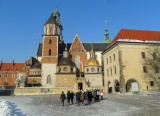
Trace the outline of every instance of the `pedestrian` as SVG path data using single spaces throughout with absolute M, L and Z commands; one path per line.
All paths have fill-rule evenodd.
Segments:
M 64 102 L 66 98 L 66 97 L 63 91 L 62 90 L 62 95 L 61 93 L 60 97 L 62 104 L 62 106 L 64 106 Z
M 99 103 L 99 99 L 100 93 L 99 89 L 97 89 L 97 100 Z
M 88 94 L 88 104 L 90 105 L 92 101 L 92 93 L 89 89 Z
M 70 94 L 71 103 L 73 104 L 73 102 L 75 94 L 74 94 L 72 90 Z
M 76 102 L 78 106 L 80 103 L 80 93 L 81 95 L 80 91 L 77 91 L 76 94 Z
M 100 91 L 100 96 L 102 101 L 103 99 L 103 95 L 104 93 L 102 88 Z
M 67 101 L 69 105 L 70 103 L 70 91 L 68 91 L 67 94 Z
M 80 100 L 82 105 L 84 105 L 84 95 L 85 95 L 83 90 L 82 89 L 80 96 Z

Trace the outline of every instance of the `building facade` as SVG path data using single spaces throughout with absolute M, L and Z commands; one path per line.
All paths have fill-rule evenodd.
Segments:
M 147 70 L 147 66 L 145 66 L 145 56 L 149 56 L 148 52 L 147 51 L 148 48 L 152 48 L 154 45 L 158 45 L 160 48 L 160 32 L 149 31 L 139 30 L 121 30 L 114 39 L 109 47 L 103 52 L 104 62 L 104 75 L 106 91 L 109 93 L 122 92 L 131 92 L 138 91 L 136 92 L 154 91 L 158 91 L 158 85 L 155 84 L 155 80 L 154 80 L 146 75 L 148 73 Z M 156 72 L 160 74 L 160 71 Z M 149 72 L 149 68 L 148 66 L 148 70 Z

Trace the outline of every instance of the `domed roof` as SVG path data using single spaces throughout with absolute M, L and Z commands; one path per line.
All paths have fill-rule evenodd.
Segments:
M 95 58 L 91 58 L 88 60 L 87 61 L 86 65 L 89 66 L 95 66 L 99 65 L 99 64 L 98 60 L 94 59 Z
M 73 66 L 74 65 L 71 59 L 67 57 L 68 58 L 64 58 L 60 59 L 60 60 L 58 64 L 59 66 L 62 65 L 72 65 Z

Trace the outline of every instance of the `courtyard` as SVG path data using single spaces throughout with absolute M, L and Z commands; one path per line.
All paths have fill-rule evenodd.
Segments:
M 116 116 L 159 116 L 160 112 L 160 94 L 158 93 L 156 94 L 138 94 L 140 95 L 134 94 L 106 94 L 104 95 L 104 99 L 99 102 L 94 103 L 90 105 L 83 105 L 77 106 L 77 105 L 74 100 L 74 105 L 68 104 L 66 100 L 65 102 L 65 106 L 62 106 L 60 100 L 59 95 L 55 95 L 31 96 L 0 96 L 0 116 L 65 116 Z

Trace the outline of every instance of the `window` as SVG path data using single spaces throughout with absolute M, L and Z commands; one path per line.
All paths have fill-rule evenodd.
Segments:
M 47 77 L 47 83 L 51 83 L 51 76 L 49 74 Z
M 107 76 L 109 76 L 109 70 L 107 70 Z
M 67 67 L 64 67 L 63 70 L 64 71 L 66 72 L 67 71 Z
M 147 67 L 145 66 L 143 66 L 143 72 L 146 73 L 147 73 Z
M 50 27 L 50 34 L 52 31 L 52 27 Z
M 50 38 L 49 40 L 49 44 L 52 44 L 52 39 Z
M 116 66 L 114 66 L 114 72 L 116 75 Z
M 159 67 L 155 67 L 155 73 L 159 73 L 160 72 L 160 68 Z
M 141 52 L 142 58 L 145 59 L 145 52 Z
M 47 29 L 46 27 L 45 32 L 47 35 Z
M 13 74 L 12 77 L 15 78 L 15 74 Z
M 111 55 L 110 58 L 110 63 L 112 60 L 111 59 Z
M 94 66 L 93 68 L 92 66 L 91 71 L 94 72 L 95 70 Z
M 157 57 L 156 53 L 154 51 L 153 53 L 152 56 L 153 54 L 153 59 L 156 59 Z
M 5 77 L 8 77 L 8 74 L 5 74 Z
M 114 62 L 115 60 L 115 54 L 113 54 Z
M 154 81 L 150 81 L 150 86 L 154 86 Z
M 108 58 L 106 59 L 107 61 L 107 65 L 108 63 Z
M 51 56 L 51 49 L 49 49 L 49 51 L 48 55 Z
M 110 69 L 111 74 L 112 76 L 112 69 Z
M 2 74 L 0 74 L 0 79 L 2 76 Z
M 75 60 L 76 68 L 80 68 L 80 58 L 78 54 L 75 58 Z

